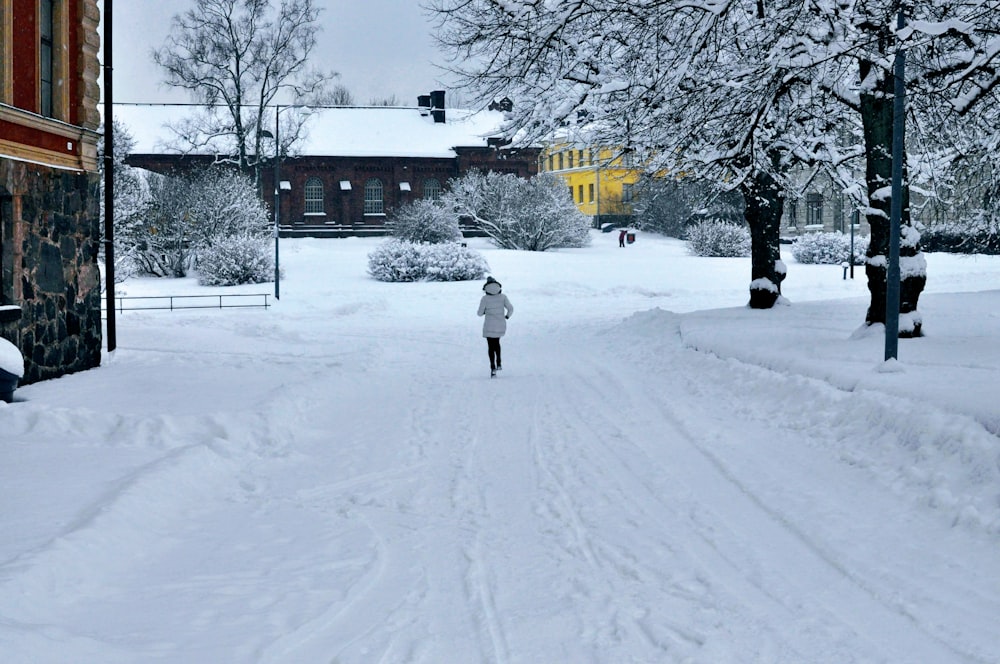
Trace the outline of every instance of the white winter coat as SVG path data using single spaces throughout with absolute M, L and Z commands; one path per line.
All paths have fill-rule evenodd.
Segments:
M 506 332 L 506 320 L 513 312 L 513 307 L 506 295 L 502 295 L 500 284 L 493 282 L 486 285 L 485 289 L 486 293 L 481 299 L 478 310 L 478 316 L 485 316 L 483 328 L 483 337 L 490 338 L 501 338 Z

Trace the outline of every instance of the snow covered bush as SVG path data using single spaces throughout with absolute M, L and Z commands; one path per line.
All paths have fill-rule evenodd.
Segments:
M 921 231 L 921 241 L 923 252 L 942 252 L 968 254 L 1000 255 L 1000 221 L 978 217 L 969 224 L 943 223 L 931 225 Z
M 446 206 L 471 219 L 473 224 L 484 232 L 498 248 L 539 251 L 557 248 L 586 246 L 590 240 L 589 232 L 590 222 L 576 207 L 562 179 L 550 173 L 543 173 L 526 180 L 510 174 L 472 172 L 452 181 L 442 199 Z
M 272 231 L 268 214 L 250 177 L 226 167 L 211 167 L 176 176 L 151 176 L 149 180 L 150 202 L 141 233 L 136 236 L 135 262 L 143 273 L 158 276 L 184 277 L 190 267 L 201 267 L 201 255 L 220 240 L 237 237 L 266 239 Z
M 425 261 L 426 279 L 436 281 L 462 281 L 480 279 L 484 277 L 489 268 L 485 259 L 481 254 L 458 243 L 446 243 L 421 246 L 421 252 Z
M 686 236 L 689 251 L 694 255 L 706 257 L 745 257 L 750 255 L 751 243 L 750 233 L 746 226 L 730 222 L 718 220 L 707 220 L 696 224 L 688 228 Z
M 796 238 L 791 247 L 792 256 L 800 263 L 807 264 L 831 264 L 838 265 L 848 260 L 851 250 L 850 236 L 840 232 L 818 232 L 803 235 Z M 855 236 L 854 245 L 853 264 L 858 265 L 864 264 L 868 243 L 868 236 Z
M 488 269 L 486 261 L 480 254 L 457 243 L 425 244 L 417 244 L 397 239 L 392 239 L 383 243 L 368 255 L 368 273 L 377 280 L 389 282 L 408 282 L 421 280 L 444 281 L 472 280 L 482 278 Z
M 401 240 L 416 243 L 428 243 L 432 244 L 457 241 L 462 238 L 458 215 L 452 210 L 430 200 L 418 200 L 399 207 L 394 210 L 388 224 L 392 235 Z
M 244 235 L 215 238 L 212 245 L 203 249 L 199 255 L 198 266 L 198 280 L 201 285 L 214 286 L 230 286 L 243 284 L 268 282 L 274 280 L 274 263 L 270 245 L 265 238 Z
M 419 245 L 398 239 L 392 239 L 383 243 L 368 255 L 368 273 L 377 280 L 389 282 L 403 282 L 416 281 L 422 279 L 425 271 Z

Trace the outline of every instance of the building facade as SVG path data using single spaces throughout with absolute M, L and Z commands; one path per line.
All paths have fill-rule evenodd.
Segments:
M 0 0 L 0 334 L 20 348 L 25 361 L 24 384 L 98 366 L 101 352 L 101 282 L 97 259 L 100 244 L 99 179 L 97 156 L 99 117 L 98 7 L 96 0 Z
M 816 232 L 841 232 L 847 234 L 853 233 L 861 235 L 869 235 L 869 228 L 864 216 L 858 214 L 856 204 L 838 187 L 827 177 L 822 174 L 817 174 L 804 185 L 801 192 L 786 195 L 781 225 L 781 236 L 790 239 L 804 234 Z
M 590 146 L 566 141 L 555 141 L 545 147 L 539 156 L 538 172 L 550 172 L 562 178 L 579 210 L 592 218 L 595 228 L 607 223 L 622 225 L 630 223 L 633 212 L 633 204 L 642 172 L 630 162 L 631 153 L 605 147 Z
M 273 210 L 276 180 L 278 184 L 280 234 L 284 237 L 298 236 L 335 237 L 384 234 L 393 208 L 420 199 L 438 199 L 450 180 L 476 169 L 529 177 L 537 172 L 538 148 L 510 148 L 496 137 L 502 120 L 500 111 L 469 112 L 443 109 L 444 93 L 435 93 L 433 107 L 424 95 L 416 108 L 333 108 L 315 112 L 309 120 L 308 131 L 293 155 L 281 157 L 275 170 L 273 159 L 265 160 L 260 176 L 263 201 Z M 187 153 L 169 150 L 150 151 L 146 146 L 164 145 L 166 132 L 145 136 L 138 132 L 136 149 L 126 160 L 129 165 L 163 174 L 216 162 L 216 155 Z M 122 117 L 130 128 L 152 124 L 145 109 L 129 109 Z

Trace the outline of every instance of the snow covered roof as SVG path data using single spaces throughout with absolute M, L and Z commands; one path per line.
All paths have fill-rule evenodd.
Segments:
M 446 123 L 436 123 L 418 108 L 392 107 L 340 107 L 315 110 L 306 123 L 304 140 L 296 146 L 296 154 L 306 156 L 385 156 L 408 157 L 455 157 L 455 147 L 488 147 L 487 138 L 498 135 L 505 115 L 499 111 L 471 111 L 459 109 L 446 109 Z M 198 109 L 186 106 L 123 106 L 115 107 L 115 117 L 125 124 L 135 140 L 134 153 L 171 153 L 179 151 L 170 147 L 174 135 L 167 124 L 193 115 Z M 205 148 L 204 153 L 216 152 Z

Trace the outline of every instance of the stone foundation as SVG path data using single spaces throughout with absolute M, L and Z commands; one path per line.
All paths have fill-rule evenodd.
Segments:
M 11 315 L 9 309 L 0 319 L 0 334 L 17 345 L 25 359 L 25 373 L 21 385 L 95 367 L 100 364 L 102 335 L 100 274 L 97 259 L 100 237 L 98 175 L 57 169 L 13 160 L 0 159 L 0 278 L 0 304 L 20 306 L 20 315 Z

